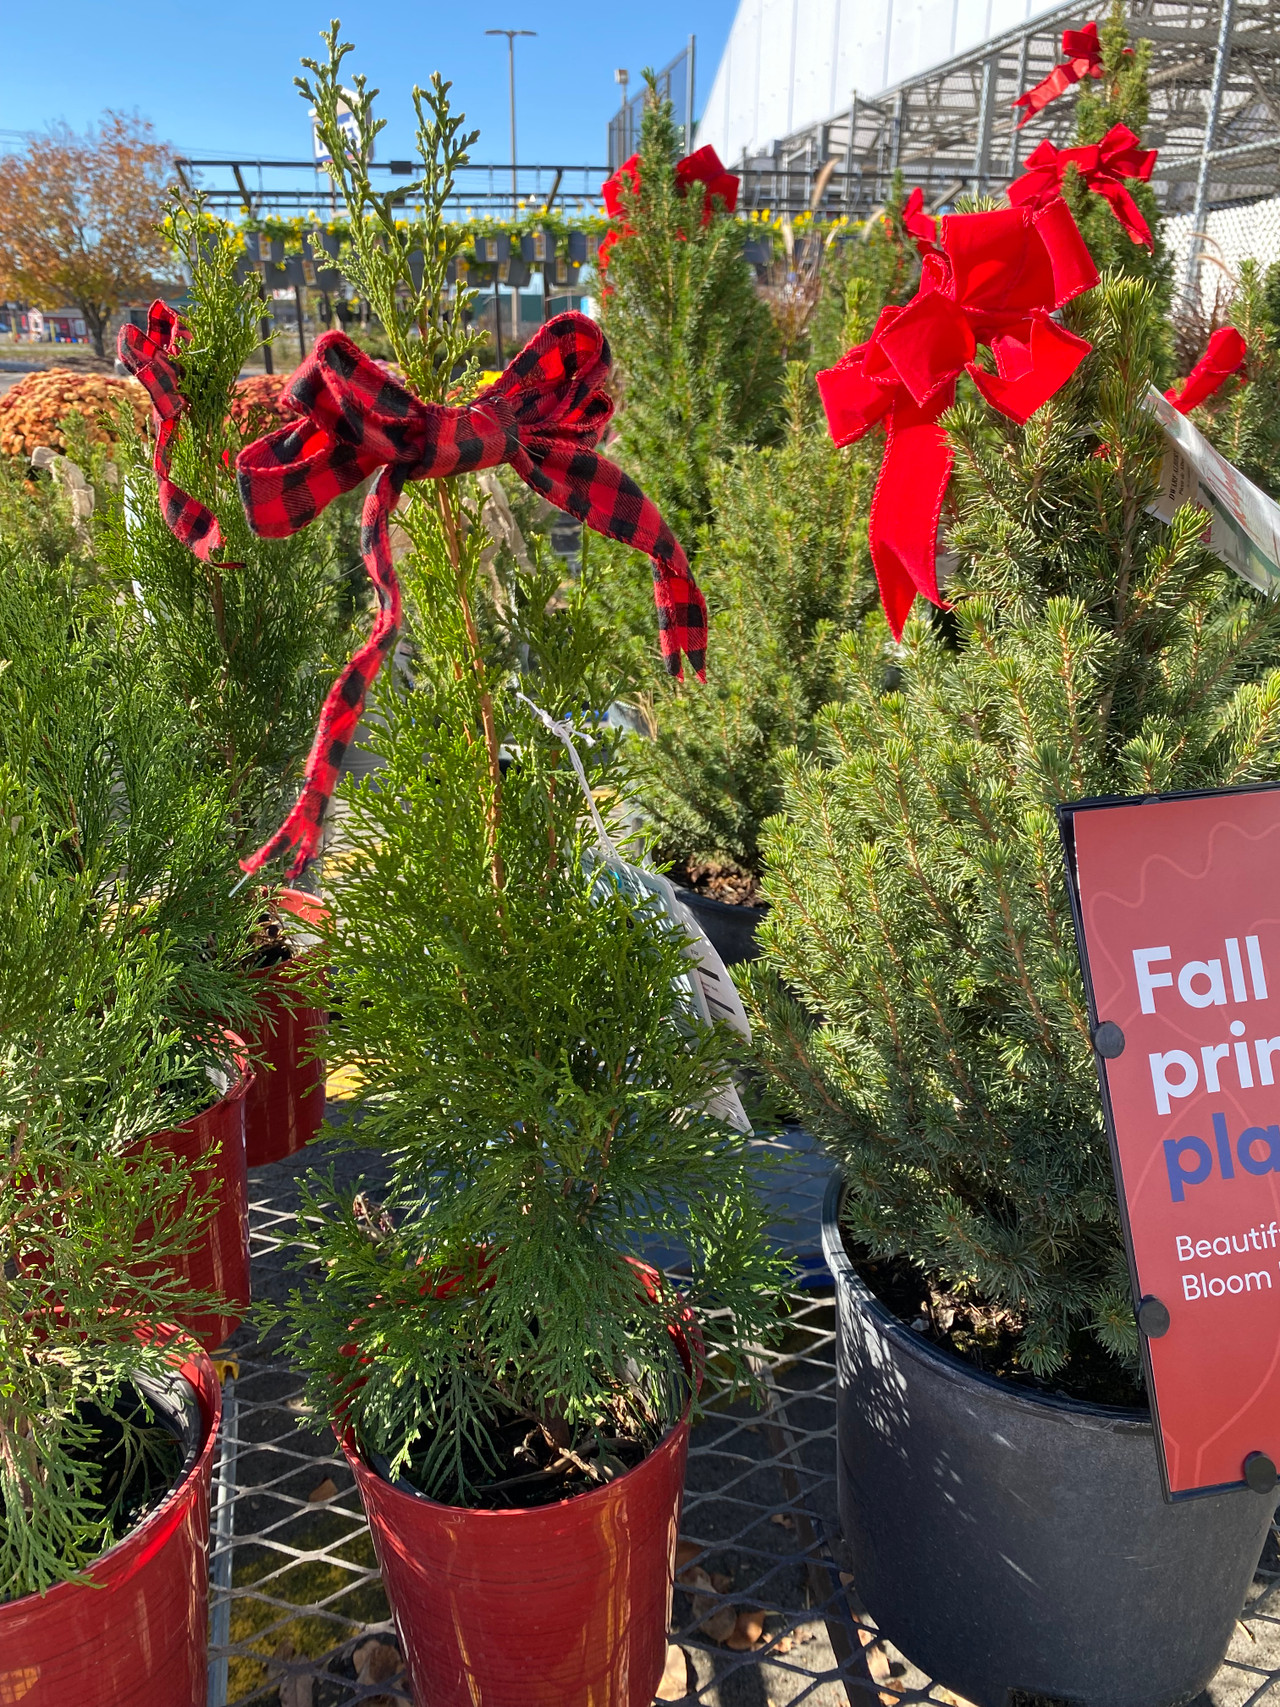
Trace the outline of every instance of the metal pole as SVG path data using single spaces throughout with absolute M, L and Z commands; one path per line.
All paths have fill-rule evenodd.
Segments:
M 852 205 L 852 190 L 854 174 L 854 151 L 856 132 L 858 103 L 856 91 L 852 95 L 849 113 L 849 137 L 845 163 L 846 171 L 844 190 L 844 211 L 848 216 Z
M 236 1478 L 238 1447 L 238 1409 L 235 1378 L 230 1377 L 224 1382 L 222 1430 L 213 1496 L 213 1529 L 211 1555 L 210 1657 L 208 1663 L 208 1707 L 225 1707 L 228 1698 L 230 1625 Z
M 517 218 L 518 205 L 515 81 L 514 76 L 514 32 L 510 32 L 508 37 L 509 55 L 509 96 L 510 108 L 512 211 L 513 220 Z
M 1204 221 L 1206 217 L 1210 170 L 1222 97 L 1230 55 L 1234 0 L 1219 0 L 1222 6 L 1213 73 L 1208 100 L 1202 151 L 1197 178 L 1189 247 L 1183 284 L 1183 296 L 1189 306 L 1193 306 L 1198 295 Z
M 995 62 L 993 57 L 988 57 L 983 63 L 977 139 L 975 149 L 974 163 L 975 197 L 983 194 L 987 170 L 987 160 L 995 83 Z
M 1012 180 L 1019 168 L 1020 132 L 1016 120 L 1011 120 L 1012 125 L 1007 165 L 1007 176 Z M 1018 95 L 1023 92 L 1026 80 L 1029 45 L 1029 34 L 1024 34 L 1020 43 L 1016 78 Z
M 691 153 L 693 149 L 695 126 L 694 108 L 695 96 L 695 59 L 696 37 L 691 33 L 688 38 L 687 53 L 686 102 L 685 153 Z

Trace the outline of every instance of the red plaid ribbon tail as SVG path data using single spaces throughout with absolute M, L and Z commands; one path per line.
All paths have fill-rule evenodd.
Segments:
M 217 519 L 210 509 L 177 486 L 170 477 L 172 442 L 188 402 L 181 390 L 177 359 L 182 343 L 191 337 L 175 311 L 159 299 L 151 304 L 146 331 L 129 323 L 121 327 L 117 344 L 120 360 L 147 390 L 152 404 L 152 421 L 156 436 L 153 464 L 163 516 L 174 537 L 205 563 L 224 544 Z M 223 568 L 238 568 L 240 564 L 224 563 Z
M 402 612 L 400 588 L 391 557 L 388 520 L 405 482 L 406 470 L 402 467 L 385 466 L 366 498 L 362 514 L 361 550 L 378 598 L 378 611 L 368 640 L 349 660 L 327 694 L 304 773 L 303 787 L 296 805 L 271 839 L 240 864 L 244 871 L 251 874 L 291 847 L 296 853 L 286 877 L 296 879 L 319 850 L 328 805 L 336 788 L 345 754 L 356 732 L 370 687 L 394 647 L 401 627 Z

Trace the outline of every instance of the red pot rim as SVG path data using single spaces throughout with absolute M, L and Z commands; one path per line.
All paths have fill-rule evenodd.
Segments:
M 38 1600 L 45 1604 L 60 1596 L 89 1587 L 98 1592 L 109 1585 L 93 1580 L 109 1573 L 112 1566 L 126 1549 L 138 1546 L 147 1532 L 166 1523 L 175 1502 L 184 1497 L 193 1480 L 203 1475 L 209 1467 L 218 1438 L 223 1410 L 222 1387 L 210 1355 L 181 1328 L 167 1326 L 156 1329 L 156 1334 L 172 1337 L 176 1341 L 174 1367 L 192 1383 L 206 1431 L 200 1448 L 189 1470 L 175 1483 L 162 1501 L 135 1527 L 85 1568 L 90 1583 L 66 1581 L 56 1583 L 42 1593 L 35 1592 L 0 1604 L 0 1622 L 14 1609 Z
M 320 928 L 332 917 L 331 910 L 315 896 L 302 891 L 285 887 L 276 892 L 272 899 L 281 912 L 289 915 L 308 927 Z M 289 975 L 290 968 L 297 969 L 304 962 L 316 954 L 322 943 L 314 942 L 307 946 L 295 947 L 290 943 L 290 958 L 254 969 L 252 976 L 271 979 Z
M 469 1519 L 506 1520 L 537 1517 L 570 1507 L 583 1510 L 592 1499 L 603 1500 L 624 1482 L 641 1471 L 673 1443 L 680 1434 L 688 1431 L 694 1400 L 701 1387 L 704 1362 L 701 1337 L 692 1313 L 688 1311 L 689 1337 L 677 1330 L 670 1330 L 676 1340 L 691 1383 L 689 1394 L 681 1414 L 650 1451 L 635 1465 L 602 1486 L 537 1506 L 501 1511 L 445 1504 L 419 1493 L 408 1494 L 379 1474 L 357 1448 L 351 1427 L 334 1422 L 331 1426 L 341 1448 L 354 1470 L 357 1464 L 387 1493 L 416 1507 L 427 1505 L 437 1510 L 464 1514 Z

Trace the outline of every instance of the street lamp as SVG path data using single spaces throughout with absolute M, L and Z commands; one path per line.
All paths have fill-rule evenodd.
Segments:
M 517 30 L 489 29 L 484 33 L 489 36 L 506 36 L 508 40 L 509 54 L 509 79 L 513 220 L 518 214 L 517 187 L 516 110 L 514 72 L 514 38 L 518 36 L 533 37 L 538 33 L 530 30 Z
M 516 118 L 514 70 L 514 38 L 518 36 L 533 37 L 537 32 L 526 30 L 489 29 L 485 33 L 489 36 L 506 36 L 508 40 L 509 56 L 509 87 L 510 109 L 512 210 L 513 223 L 518 217 Z M 512 327 L 513 334 L 518 344 L 520 331 L 519 324 L 519 285 L 513 286 Z M 498 318 L 498 284 L 495 276 L 494 288 L 495 302 L 495 323 Z
M 620 87 L 620 106 L 618 118 L 618 139 L 617 143 L 618 157 L 617 162 L 611 159 L 609 163 L 611 168 L 620 165 L 630 153 L 629 144 L 629 129 L 627 105 L 627 93 L 629 81 L 629 71 L 625 68 L 618 68 L 614 72 L 615 81 Z

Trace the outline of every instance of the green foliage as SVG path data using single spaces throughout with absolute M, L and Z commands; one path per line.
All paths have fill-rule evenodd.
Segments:
M 1076 101 L 1075 146 L 1096 145 L 1115 124 L 1124 124 L 1142 140 L 1149 108 L 1148 83 L 1152 43 L 1146 39 L 1131 43 L 1124 0 L 1115 0 L 1099 31 L 1103 57 L 1103 78 L 1082 83 Z M 1155 238 L 1154 253 L 1128 237 L 1105 198 L 1089 190 L 1072 167 L 1062 190 L 1099 270 L 1149 280 L 1157 286 L 1159 303 L 1167 313 L 1172 293 L 1172 261 L 1160 235 L 1161 217 L 1152 186 L 1130 179 L 1127 185 Z
M 859 623 L 876 600 L 861 523 L 875 472 L 859 450 L 836 451 L 818 414 L 806 367 L 796 363 L 788 370 L 788 429 L 780 446 L 743 450 L 713 470 L 714 522 L 704 538 L 699 567 L 711 614 L 714 648 L 707 683 L 671 681 L 654 696 L 656 739 L 636 746 L 637 795 L 656 828 L 659 847 L 668 857 L 726 856 L 751 871 L 760 869 L 760 826 L 782 805 L 782 753 L 788 747 L 813 752 L 816 712 L 836 694 L 839 637 Z
M 205 1086 L 204 1065 L 224 1059 L 223 1028 L 248 1022 L 253 1012 L 252 996 L 239 966 L 254 914 L 252 897 L 230 895 L 238 876 L 232 852 L 229 790 L 204 774 L 190 746 L 188 727 L 170 707 L 148 657 L 134 645 L 117 608 L 98 595 L 73 592 L 59 574 L 6 552 L 0 588 L 0 759 L 21 782 L 51 862 L 90 883 L 96 899 L 82 919 L 120 951 L 137 937 L 161 945 L 173 972 L 157 1008 L 137 1010 L 140 1024 L 153 1026 L 157 1037 L 179 1036 L 188 1055 L 168 1061 L 168 1078 L 180 1094 L 190 1095 L 192 1079 Z M 151 1108 L 152 1131 L 158 1114 L 182 1116 L 176 1103 Z
M 753 980 L 754 999 L 770 1030 L 764 1060 L 847 1170 L 847 1231 L 879 1253 L 905 1253 L 948 1282 L 969 1283 L 1022 1322 L 1021 1362 L 1043 1375 L 1061 1367 L 1084 1332 L 1127 1361 L 1137 1356 L 1125 1266 L 1053 808 L 1062 799 L 1228 785 L 1276 775 L 1280 721 L 1280 610 L 1233 578 L 1199 543 L 1203 515 L 1187 507 L 1166 527 L 1147 515 L 1161 456 L 1161 436 L 1140 401 L 1161 365 L 1165 331 L 1154 284 L 1110 277 L 1063 316 L 1095 346 L 1075 378 L 1022 428 L 971 402 L 943 418 L 956 450 L 953 617 L 911 622 L 898 653 L 878 620 L 844 640 L 845 699 L 823 713 L 820 759 L 794 754 L 787 763 L 785 813 L 766 827 L 766 971 Z
M 1231 304 L 1230 319 L 1248 343 L 1247 384 L 1232 380 L 1192 415 L 1195 423 L 1234 466 L 1274 498 L 1280 497 L 1280 262 L 1264 270 L 1250 257 L 1241 263 L 1238 289 Z
M 188 405 L 173 446 L 172 478 L 217 515 L 225 544 L 216 562 L 203 563 L 170 532 L 160 509 L 150 444 L 122 413 L 117 459 L 123 473 L 119 488 L 107 489 L 96 541 L 102 570 L 119 595 L 130 646 L 150 652 L 164 691 L 175 708 L 185 708 L 191 734 L 210 775 L 226 779 L 236 808 L 239 852 L 251 848 L 278 823 L 291 801 L 325 693 L 363 595 L 354 498 L 338 503 L 307 533 L 280 541 L 254 538 L 235 489 L 234 460 L 240 449 L 266 428 L 255 418 L 240 426 L 227 413 L 239 370 L 259 342 L 257 282 L 236 279 L 236 245 L 224 228 L 209 224 L 198 201 L 171 207 L 170 228 L 191 257 L 192 284 L 186 318 L 192 333 L 178 360 Z
M 920 262 L 913 242 L 901 222 L 905 198 L 901 174 L 897 174 L 886 206 L 870 218 L 856 241 L 846 242 L 824 266 L 822 293 L 813 317 L 811 333 L 812 360 L 817 370 L 833 366 L 847 350 L 868 339 L 883 306 L 904 304 L 914 293 L 919 282 Z
M 625 406 L 618 420 L 617 456 L 657 504 L 674 532 L 692 556 L 699 528 L 713 515 L 712 469 L 734 446 L 767 441 L 776 434 L 782 372 L 778 341 L 768 309 L 756 293 L 753 270 L 742 256 L 748 227 L 726 215 L 718 199 L 710 222 L 700 225 L 700 184 L 682 196 L 674 175 L 682 150 L 670 103 L 653 92 L 644 112 L 639 153 L 639 187 L 622 189 L 625 223 L 632 229 L 613 246 L 600 286 L 601 320 L 618 366 Z
M 21 463 L 0 456 L 0 540 L 51 565 L 81 557 L 84 551 L 76 537 L 69 495 L 46 477 L 32 481 Z
M 182 720 L 173 718 L 107 602 L 71 590 L 59 572 L 6 551 L 0 566 L 0 1025 L 0 1599 L 37 1591 L 76 1573 L 116 1539 L 124 1514 L 105 1485 L 86 1406 L 113 1415 L 135 1460 L 151 1452 L 150 1436 L 133 1423 L 125 1389 L 131 1373 L 164 1370 L 166 1354 L 137 1333 L 210 1305 L 172 1277 L 173 1259 L 189 1247 L 208 1212 L 181 1165 L 145 1146 L 147 1135 L 170 1128 L 213 1100 L 208 1071 L 226 1061 L 225 1025 L 251 1021 L 254 1002 L 242 962 L 256 903 L 230 894 L 235 879 L 228 801 L 192 761 Z
M 304 1220 L 319 1261 L 319 1286 L 291 1297 L 289 1345 L 318 1408 L 348 1417 L 362 1442 L 437 1498 L 475 1504 L 497 1471 L 495 1431 L 506 1418 L 570 1443 L 596 1481 L 611 1474 L 602 1436 L 624 1419 L 651 1441 L 681 1407 L 688 1386 L 670 1332 L 693 1306 L 707 1342 L 747 1379 L 746 1347 L 766 1331 L 776 1267 L 761 1246 L 762 1208 L 745 1178 L 746 1139 L 705 1107 L 736 1056 L 731 1036 L 696 1024 L 672 990 L 685 950 L 602 872 L 567 751 L 516 695 L 520 680 L 552 717 L 569 719 L 609 699 L 608 637 L 593 619 L 587 588 L 560 589 L 560 569 L 539 548 L 486 615 L 479 490 L 471 479 L 410 484 L 399 518 L 414 546 L 400 564 L 415 655 L 412 688 L 380 680 L 378 748 L 387 764 L 375 779 L 345 787 L 345 842 L 326 947 L 332 979 L 344 992 L 342 1021 L 330 1034 L 329 1061 L 354 1069 L 362 1084 L 359 1143 L 381 1145 L 392 1165 L 385 1205 L 359 1197 L 334 1207 L 332 1186 L 313 1185 Z M 430 221 L 465 146 L 443 82 L 426 94 L 442 144 L 419 137 Z M 436 301 L 414 381 L 426 386 L 465 364 L 471 343 Z M 654 1236 L 687 1244 L 693 1268 L 679 1288 L 665 1282 L 651 1303 L 632 1263 Z M 619 787 L 615 737 L 597 727 L 582 759 L 597 794 Z M 371 230 L 355 224 L 351 270 L 379 268 Z M 335 85 L 341 54 L 334 29 L 316 91 Z M 359 150 L 336 168 L 345 195 L 358 194 Z

